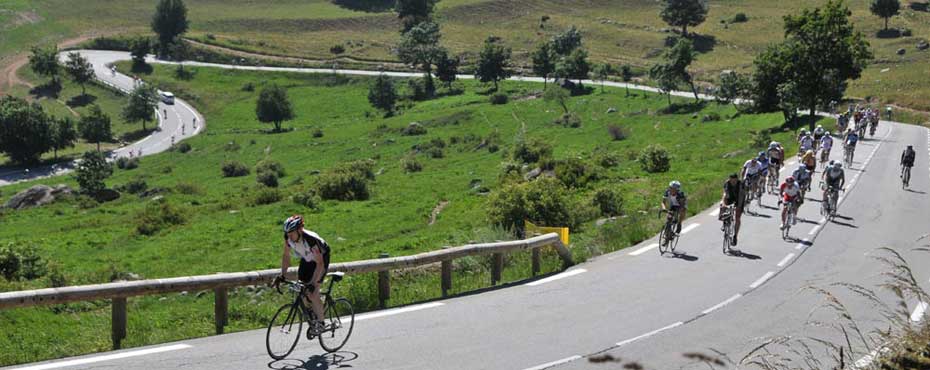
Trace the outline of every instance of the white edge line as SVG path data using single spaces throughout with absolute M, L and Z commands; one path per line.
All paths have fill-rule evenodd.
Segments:
M 579 355 L 575 355 L 569 357 L 558 360 L 540 365 L 529 368 L 523 370 L 540 370 L 544 369 L 569 362 L 577 360 L 583 358 Z
M 685 234 L 691 231 L 700 226 L 700 224 L 698 223 L 694 223 L 684 228 L 680 234 Z
M 683 322 L 680 321 L 673 324 L 667 326 L 641 335 L 633 338 L 622 341 L 617 343 L 616 346 L 622 346 L 636 341 L 642 339 L 646 338 L 667 330 L 683 325 Z
M 131 351 L 113 354 L 55 362 L 11 369 L 14 370 L 41 370 L 50 369 L 94 363 L 99 362 L 152 354 L 177 350 L 191 348 L 191 345 L 183 344 L 176 344 L 167 346 Z
M 795 255 L 795 253 L 790 253 L 784 257 L 777 265 L 777 267 L 782 267 L 790 261 Z
M 912 313 L 910 317 L 911 321 L 916 323 L 922 321 L 924 314 L 928 307 L 928 303 L 921 301 L 917 306 Z
M 444 303 L 438 302 L 435 302 L 418 305 L 393 309 L 361 315 L 355 318 L 355 321 L 358 321 L 388 316 L 409 312 L 438 307 L 444 305 Z
M 587 270 L 579 268 L 554 275 L 546 278 L 531 282 L 526 284 L 528 286 L 535 286 L 543 284 L 564 278 L 576 275 L 587 272 Z
M 809 231 L 808 235 L 814 235 L 821 227 L 821 225 L 817 224 L 819 225 L 817 225 Z
M 773 273 L 775 272 L 769 271 L 750 285 L 750 288 L 754 289 L 761 285 L 775 274 Z
M 738 299 L 743 295 L 740 294 L 735 294 L 735 295 L 722 302 L 703 311 L 702 310 L 702 314 L 706 315 L 707 314 L 723 307 L 729 304 Z
M 640 248 L 635 251 L 629 253 L 629 255 L 636 256 L 644 253 L 659 246 L 659 244 L 657 243 L 653 243 L 641 248 Z

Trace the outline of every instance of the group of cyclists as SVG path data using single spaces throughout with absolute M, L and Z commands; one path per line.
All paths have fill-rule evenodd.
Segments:
M 835 137 L 819 124 L 812 132 L 802 129 L 797 137 L 799 164 L 778 186 L 779 171 L 785 164 L 785 149 L 778 141 L 772 141 L 767 149 L 746 161 L 739 172 L 730 174 L 723 185 L 719 216 L 721 220 L 732 217 L 733 225 L 731 245 L 737 245 L 741 217 L 748 203 L 762 196 L 766 189 L 778 196 L 781 207 L 781 229 L 788 227 L 789 211 L 796 215 L 799 207 L 803 204 L 806 193 L 811 190 L 811 184 L 817 168 L 818 156 L 823 169 L 820 174 L 823 202 L 833 205 L 835 211 L 838 192 L 844 189 L 846 182 L 843 162 L 851 164 L 856 145 L 862 137 L 866 126 L 870 127 L 873 136 L 879 120 L 879 111 L 870 107 L 864 108 L 850 106 L 848 111 L 838 116 L 837 123 L 844 150 L 844 161 L 829 160 Z M 687 200 L 680 182 L 676 180 L 670 183 L 662 198 L 662 209 L 672 214 L 677 221 L 675 232 L 680 233 L 686 212 Z M 901 157 L 901 176 L 906 186 L 916 155 L 912 145 L 908 145 Z M 791 217 L 792 223 L 796 223 L 797 218 Z

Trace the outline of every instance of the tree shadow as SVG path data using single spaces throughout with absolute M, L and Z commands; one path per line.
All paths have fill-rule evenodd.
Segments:
M 50 81 L 44 84 L 36 86 L 29 90 L 29 93 L 37 99 L 45 98 L 56 99 L 58 98 L 62 89 L 62 84 L 58 81 Z
M 125 133 L 119 136 L 119 141 L 126 142 L 134 142 L 148 136 L 158 130 L 155 128 L 149 128 L 145 129 L 141 129 Z
M 919 11 L 926 12 L 930 11 L 930 3 L 926 2 L 918 2 L 914 1 L 909 4 L 910 8 L 915 11 Z
M 393 10 L 395 4 L 395 0 L 333 0 L 332 2 L 338 6 L 344 8 L 351 10 L 373 13 L 385 12 L 388 11 Z
M 674 103 L 658 110 L 658 114 L 689 114 L 696 113 L 702 110 L 707 106 L 708 102 L 703 100 L 698 102 L 678 103 Z
M 133 63 L 131 67 L 131 72 L 137 74 L 149 75 L 153 72 L 153 68 L 150 64 L 144 63 Z
M 84 94 L 82 95 L 78 95 L 71 98 L 66 102 L 67 106 L 74 108 L 86 106 L 92 104 L 97 100 L 96 96 L 89 94 Z
M 888 29 L 883 29 L 876 32 L 876 37 L 882 39 L 887 39 L 898 38 L 902 36 L 902 34 L 900 30 L 892 28 Z
M 692 34 L 691 39 L 693 43 L 695 50 L 701 53 L 707 53 L 713 50 L 717 42 L 716 37 L 712 35 L 706 35 Z
M 340 351 L 321 355 L 313 355 L 305 360 L 294 358 L 289 358 L 268 363 L 268 368 L 276 370 L 296 370 L 300 369 L 311 370 L 323 370 L 339 368 L 349 368 L 354 367 L 349 362 L 357 360 L 359 356 L 356 352 Z

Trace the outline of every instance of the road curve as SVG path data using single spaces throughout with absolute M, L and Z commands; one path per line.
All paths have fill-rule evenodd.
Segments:
M 883 121 L 875 137 L 861 142 L 853 165 L 847 171 L 847 190 L 842 196 L 838 218 L 830 223 L 820 217 L 817 191 L 812 192 L 798 214 L 800 221 L 791 231 L 796 240 L 784 241 L 779 234 L 775 196 L 765 195 L 762 206 L 752 205 L 753 214 L 744 215 L 738 254 L 724 255 L 721 251 L 721 232 L 712 208 L 686 220 L 677 256 L 660 256 L 652 238 L 630 248 L 600 256 L 561 273 L 508 288 L 359 316 L 353 335 L 343 352 L 326 356 L 316 344 L 302 341 L 288 360 L 271 361 L 264 349 L 264 329 L 19 366 L 31 370 L 58 368 L 85 369 L 104 367 L 162 369 L 188 368 L 228 370 L 265 368 L 286 369 L 349 366 L 358 369 L 613 369 L 617 364 L 589 364 L 588 357 L 605 354 L 659 369 L 708 368 L 682 353 L 722 351 L 735 360 L 769 336 L 815 332 L 820 337 L 837 339 L 834 333 L 804 327 L 806 320 L 830 320 L 830 315 L 812 309 L 822 301 L 820 296 L 798 292 L 809 286 L 841 282 L 873 287 L 884 268 L 870 257 L 876 247 L 888 246 L 910 258 L 916 278 L 925 285 L 930 274 L 927 260 L 909 249 L 926 243 L 930 228 L 926 220 L 930 202 L 930 131 L 922 127 Z M 897 164 L 902 149 L 913 144 L 918 154 L 909 190 L 901 189 Z M 865 330 L 884 325 L 870 305 L 840 294 Z M 870 350 L 854 344 L 856 357 Z M 836 148 L 831 157 L 839 160 L 842 149 Z M 254 67 L 249 69 L 283 70 Z

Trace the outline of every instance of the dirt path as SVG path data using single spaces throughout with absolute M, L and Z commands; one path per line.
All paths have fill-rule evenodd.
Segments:
M 0 95 L 8 94 L 14 86 L 21 85 L 31 88 L 35 87 L 34 84 L 19 78 L 17 73 L 20 68 L 28 64 L 28 53 L 20 53 L 9 58 L 1 63 L 6 64 L 0 68 Z M 64 40 L 58 44 L 59 49 L 76 45 L 99 35 L 86 35 Z
M 441 201 L 432 211 L 430 217 L 430 219 L 428 225 L 433 225 L 441 211 L 449 204 L 449 201 Z
M 270 60 L 298 64 L 321 64 L 326 65 L 335 61 L 347 62 L 361 64 L 371 65 L 372 67 L 385 66 L 389 66 L 395 68 L 406 68 L 406 64 L 395 62 L 388 62 L 361 60 L 345 56 L 332 59 L 314 59 L 310 58 L 265 54 L 243 51 L 206 43 L 189 39 L 185 39 L 189 44 L 210 50 L 241 57 Z

